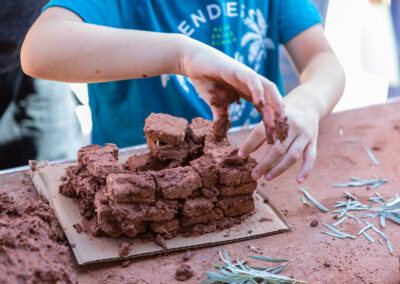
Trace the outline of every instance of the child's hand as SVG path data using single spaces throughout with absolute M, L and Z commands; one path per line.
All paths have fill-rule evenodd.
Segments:
M 302 183 L 308 176 L 314 165 L 316 154 L 319 116 L 315 114 L 306 99 L 307 95 L 306 91 L 298 87 L 285 97 L 286 113 L 288 118 L 289 130 L 289 134 L 286 140 L 282 143 L 278 141 L 268 149 L 266 153 L 259 161 L 252 173 L 253 179 L 259 179 L 263 174 L 267 180 L 272 180 L 281 174 L 289 168 L 303 155 L 303 165 L 296 179 L 298 183 Z M 242 153 L 242 157 L 246 157 L 260 147 L 266 139 L 264 126 L 261 122 L 252 132 L 241 146 L 238 154 Z
M 241 97 L 253 103 L 261 113 L 264 121 L 269 127 L 273 127 L 275 119 L 284 117 L 284 109 L 282 97 L 279 92 L 275 84 L 245 65 L 241 63 L 213 48 L 193 40 L 188 40 L 183 48 L 184 52 L 180 62 L 180 74 L 190 77 L 197 91 L 206 101 L 211 107 L 213 113 L 214 121 L 226 119 L 229 105 L 237 100 Z

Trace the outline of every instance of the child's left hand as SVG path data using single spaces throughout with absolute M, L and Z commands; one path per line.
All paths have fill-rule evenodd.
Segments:
M 319 120 L 319 116 L 313 111 L 313 107 L 307 99 L 307 91 L 300 87 L 294 90 L 284 98 L 289 127 L 289 133 L 287 138 L 283 143 L 276 141 L 259 161 L 252 173 L 253 179 L 259 179 L 263 174 L 267 180 L 271 180 L 280 175 L 289 168 L 303 155 L 303 165 L 296 179 L 298 183 L 302 183 L 308 176 L 314 165 L 316 154 Z M 241 146 L 239 152 L 239 156 L 246 157 L 251 153 L 257 150 L 266 140 L 264 123 L 260 122 Z

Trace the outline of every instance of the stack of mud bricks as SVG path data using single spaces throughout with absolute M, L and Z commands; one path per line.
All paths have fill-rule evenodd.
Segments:
M 170 239 L 180 232 L 186 235 L 200 234 L 228 228 L 250 216 L 254 209 L 253 193 L 258 183 L 251 179 L 250 174 L 255 165 L 253 158 L 241 159 L 237 157 L 237 148 L 230 146 L 227 138 L 218 142 L 214 141 L 211 132 L 212 122 L 201 118 L 194 118 L 190 125 L 187 120 L 165 114 L 151 114 L 146 120 L 144 129 L 150 153 L 138 156 L 133 154 L 124 166 L 118 163 L 118 148 L 111 143 L 103 147 L 95 145 L 86 146 L 78 152 L 78 166 L 68 169 L 65 181 L 60 188 L 61 193 L 81 199 L 83 214 L 87 216 L 88 231 L 96 235 L 105 235 L 114 237 L 125 235 L 129 237 L 158 235 L 165 239 Z M 92 189 L 83 191 L 83 185 Z M 79 173 L 84 173 L 81 179 Z

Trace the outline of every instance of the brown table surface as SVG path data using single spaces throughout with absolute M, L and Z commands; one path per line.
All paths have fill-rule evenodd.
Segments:
M 321 212 L 313 206 L 307 207 L 301 203 L 301 194 L 295 181 L 295 176 L 301 164 L 297 163 L 294 167 L 272 182 L 260 181 L 263 191 L 275 206 L 283 212 L 294 229 L 290 232 L 232 244 L 223 245 L 232 257 L 238 256 L 240 260 L 251 254 L 257 254 L 290 259 L 292 261 L 282 274 L 313 283 L 399 283 L 400 226 L 388 220 L 387 227 L 383 230 L 390 238 L 394 251 L 394 256 L 390 255 L 385 245 L 378 244 L 376 234 L 370 233 L 376 240 L 374 244 L 370 244 L 362 235 L 356 239 L 337 239 L 320 233 L 325 229 L 322 223 L 333 224 L 335 214 Z M 362 203 L 367 203 L 369 197 L 374 196 L 374 191 L 364 188 L 335 188 L 331 186 L 335 183 L 347 182 L 351 175 L 367 179 L 377 177 L 390 179 L 389 183 L 382 185 L 378 190 L 384 197 L 389 198 L 400 192 L 400 101 L 330 115 L 321 122 L 319 139 L 318 154 L 314 170 L 304 184 L 311 194 L 330 209 L 346 190 L 356 195 Z M 120 261 L 116 262 L 79 267 L 72 261 L 80 283 L 175 283 L 174 274 L 177 267 L 182 261 L 183 253 L 175 253 L 165 256 L 151 257 L 134 260 L 128 268 L 122 268 Z M 203 271 L 211 270 L 221 246 L 193 250 L 193 257 L 188 261 L 196 275 L 185 283 L 195 283 L 204 278 Z M 20 181 L 28 178 L 27 171 L 0 175 L 0 190 L 8 192 L 18 198 L 37 198 L 37 193 L 27 191 Z M 351 219 L 342 224 L 340 229 L 356 235 L 361 227 Z M 365 147 L 371 148 L 378 147 L 373 153 L 380 162 L 380 166 L 375 166 L 366 154 Z M 357 143 L 346 143 L 345 138 L 357 138 Z M 243 140 L 245 133 L 235 136 L 235 141 Z M 309 225 L 314 219 L 320 224 L 314 228 Z M 255 265 L 270 265 L 259 261 L 251 261 Z M 257 151 L 255 157 L 260 157 L 263 151 Z M 339 136 L 339 129 L 343 129 L 343 136 Z M 327 261 L 331 266 L 324 266 Z

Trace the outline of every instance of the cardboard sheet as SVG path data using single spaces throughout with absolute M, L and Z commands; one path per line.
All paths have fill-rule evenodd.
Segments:
M 112 260 L 123 259 L 118 255 L 119 245 L 123 242 L 129 240 L 133 245 L 130 254 L 123 258 L 130 258 L 156 254 L 165 251 L 152 241 L 136 239 L 100 237 L 95 237 L 82 233 L 78 234 L 72 226 L 77 223 L 82 223 L 82 217 L 77 203 L 72 199 L 62 195 L 57 191 L 61 182 L 60 177 L 65 174 L 65 169 L 74 163 L 65 163 L 67 164 L 48 165 L 44 165 L 31 169 L 31 175 L 34 183 L 40 193 L 48 199 L 60 223 L 64 230 L 70 244 L 76 244 L 72 249 L 79 265 Z M 261 196 L 255 193 L 256 203 L 256 213 L 242 223 L 231 228 L 223 231 L 192 237 L 184 237 L 180 235 L 173 239 L 166 241 L 169 251 L 183 250 L 190 248 L 207 246 L 232 242 L 288 231 L 290 227 L 287 223 L 282 215 L 272 206 L 263 200 Z M 123 162 L 133 153 L 142 153 L 147 151 L 146 147 L 141 146 L 120 152 L 120 161 Z M 272 221 L 260 222 L 260 218 L 267 218 Z

